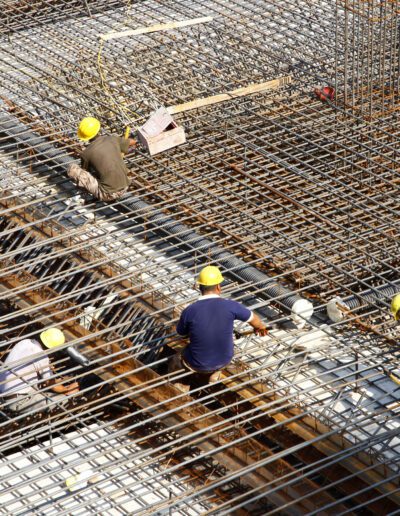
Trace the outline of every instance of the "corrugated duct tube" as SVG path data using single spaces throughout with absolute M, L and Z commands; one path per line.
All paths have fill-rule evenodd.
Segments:
M 297 324 L 301 325 L 313 315 L 313 306 L 311 302 L 301 297 L 253 266 L 248 264 L 239 258 L 233 255 L 207 238 L 199 235 L 189 227 L 171 218 L 166 218 L 164 213 L 161 213 L 149 204 L 128 193 L 121 198 L 122 204 L 132 211 L 142 213 L 147 224 L 151 223 L 155 231 L 164 235 L 177 242 L 178 247 L 183 246 L 190 249 L 194 252 L 201 252 L 224 269 L 228 275 L 245 282 L 249 285 L 256 284 L 258 297 L 272 299 L 277 299 L 278 303 L 290 310 L 294 320 Z M 73 158 L 65 155 L 63 150 L 59 150 L 29 128 L 20 123 L 17 119 L 7 113 L 3 113 L 0 117 L 1 131 L 9 135 L 18 142 L 30 147 L 34 147 L 35 152 L 49 159 L 57 166 L 65 168 L 74 162 Z
M 358 294 L 349 296 L 344 298 L 336 297 L 329 301 L 327 305 L 327 309 L 328 317 L 334 322 L 338 322 L 344 318 L 344 314 L 340 307 L 342 305 L 345 309 L 352 310 L 361 307 L 366 307 L 370 304 L 374 304 L 378 301 L 386 300 L 390 302 L 393 297 L 400 291 L 400 280 L 396 280 L 396 281 L 367 290 Z

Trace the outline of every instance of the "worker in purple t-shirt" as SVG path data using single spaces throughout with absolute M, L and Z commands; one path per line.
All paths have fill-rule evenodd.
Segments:
M 267 329 L 258 316 L 240 303 L 232 300 L 221 298 L 221 284 L 224 279 L 219 269 L 214 266 L 207 266 L 201 270 L 198 279 L 201 296 L 199 300 L 187 307 L 182 313 L 176 329 L 180 336 L 189 338 L 189 343 L 185 348 L 183 352 L 175 357 L 170 371 L 178 370 L 180 366 L 197 373 L 204 373 L 210 376 L 209 382 L 219 381 L 220 376 L 220 369 L 227 365 L 233 357 L 234 352 L 233 333 L 234 321 L 239 320 L 250 324 L 258 335 L 267 335 Z

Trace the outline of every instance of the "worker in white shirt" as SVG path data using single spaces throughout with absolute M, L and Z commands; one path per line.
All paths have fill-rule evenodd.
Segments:
M 40 333 L 39 340 L 31 339 L 25 339 L 17 343 L 10 351 L 0 370 L 0 394 L 3 398 L 3 405 L 6 410 L 16 413 L 22 413 L 39 409 L 56 400 L 59 401 L 61 396 L 65 401 L 65 395 L 79 392 L 78 382 L 72 382 L 67 385 L 59 383 L 60 379 L 54 378 L 50 364 L 49 357 L 42 352 L 46 349 L 51 349 L 65 344 L 65 337 L 62 331 L 56 328 L 50 328 Z M 40 389 L 44 386 L 49 388 L 44 391 Z

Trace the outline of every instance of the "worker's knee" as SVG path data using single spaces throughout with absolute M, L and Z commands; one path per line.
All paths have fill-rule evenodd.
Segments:
M 89 172 L 75 164 L 72 164 L 68 169 L 67 173 L 70 178 L 75 182 L 77 186 L 87 191 L 102 201 L 98 182 L 96 178 Z
M 105 192 L 99 188 L 98 198 L 102 201 L 110 202 L 113 201 L 117 200 L 120 198 L 127 192 L 128 188 L 115 192 L 109 193 L 110 192 Z
M 30 412 L 35 412 L 40 410 L 46 407 L 46 398 L 39 394 L 31 396 L 22 396 L 14 401 L 13 401 L 7 406 L 7 410 L 12 414 L 22 414 Z

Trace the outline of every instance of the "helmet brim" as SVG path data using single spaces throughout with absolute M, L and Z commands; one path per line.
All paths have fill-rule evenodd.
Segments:
M 197 284 L 202 286 L 213 287 L 220 285 L 224 282 L 224 278 L 222 277 L 221 276 L 221 280 L 216 283 L 212 283 L 212 284 L 199 281 L 197 281 Z
M 84 136 L 82 132 L 78 129 L 77 135 L 80 140 L 83 141 L 87 141 L 92 138 L 85 136 Z

